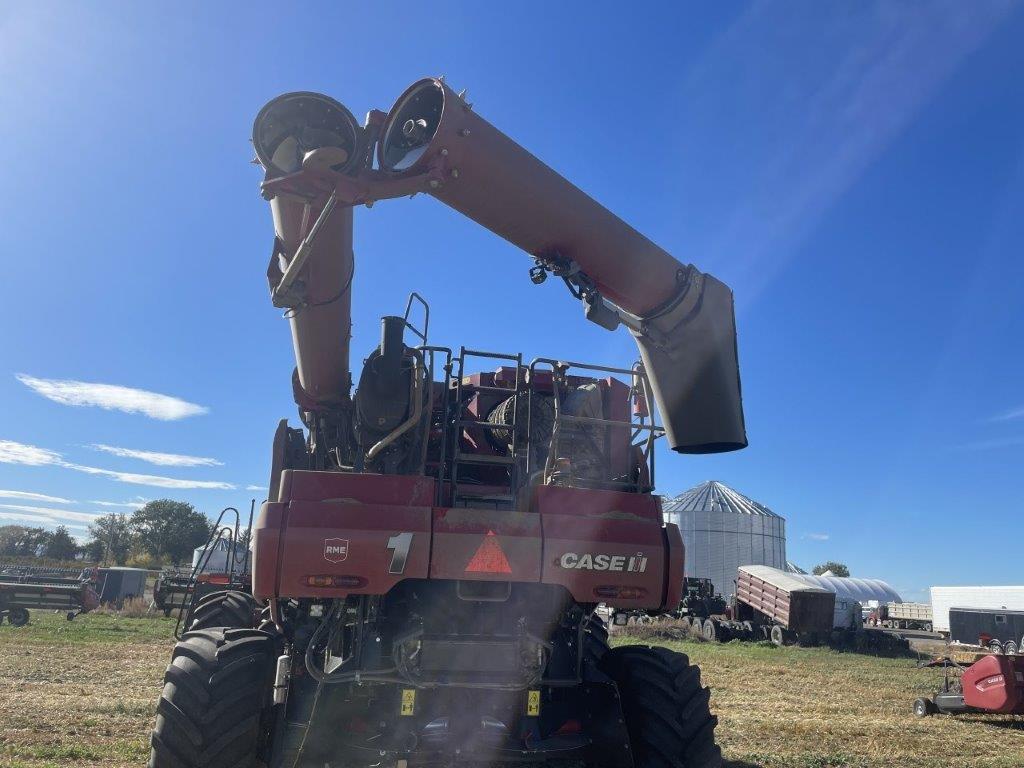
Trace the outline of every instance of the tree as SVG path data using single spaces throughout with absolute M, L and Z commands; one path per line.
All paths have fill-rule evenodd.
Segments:
M 41 527 L 30 527 L 19 525 L 0 526 L 0 556 L 12 557 L 37 557 L 42 554 L 52 534 Z
M 117 565 L 124 565 L 131 550 L 132 534 L 127 516 L 121 513 L 110 513 L 97 518 L 89 526 L 90 539 L 87 543 L 85 548 L 89 558 L 94 561 L 110 561 Z
M 834 576 L 845 577 L 850 577 L 850 572 L 847 566 L 842 563 L 834 561 L 828 561 L 824 563 L 813 567 L 813 575 L 821 575 L 830 570 Z
M 191 504 L 164 499 L 149 502 L 131 515 L 129 525 L 138 545 L 148 554 L 160 561 L 167 559 L 174 565 L 180 564 L 183 560 L 190 559 L 194 549 L 206 543 L 211 531 L 211 523 L 206 516 L 196 510 Z
M 54 532 L 49 535 L 45 545 L 44 553 L 46 557 L 55 560 L 65 561 L 74 559 L 78 552 L 78 545 L 65 526 L 59 525 Z

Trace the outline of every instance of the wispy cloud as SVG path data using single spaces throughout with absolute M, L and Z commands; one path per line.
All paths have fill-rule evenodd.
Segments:
M 188 467 L 207 466 L 223 466 L 223 462 L 211 458 L 126 448 L 101 444 L 90 444 L 92 449 L 120 457 L 136 459 L 160 466 Z
M 150 499 L 142 499 L 141 497 L 134 501 L 117 502 L 103 501 L 89 501 L 88 504 L 111 508 L 123 508 L 138 509 L 145 505 Z
M 0 462 L 36 466 L 56 466 L 88 474 L 107 477 L 124 483 L 172 489 L 210 489 L 231 490 L 237 488 L 233 484 L 221 481 L 191 480 L 152 475 L 115 471 L 69 462 L 57 452 L 3 439 L 0 443 Z
M 956 447 L 957 450 L 966 451 L 983 451 L 1014 447 L 1024 445 L 1024 436 L 1010 436 L 1006 437 L 996 438 L 974 441 Z
M 135 414 L 142 414 L 157 420 L 171 421 L 208 413 L 208 408 L 171 396 L 140 389 L 117 385 L 69 380 L 45 379 L 18 373 L 17 379 L 35 392 L 55 402 L 70 406 L 89 406 Z
M 1024 419 L 1024 406 L 1021 406 L 1005 411 L 990 418 L 989 421 L 994 422 L 1010 421 L 1011 420 Z
M 92 522 L 103 513 L 95 513 L 81 512 L 63 509 L 56 509 L 24 505 L 8 504 L 0 504 L 0 510 L 8 510 L 12 512 L 19 512 L 30 516 L 51 519 L 59 521 L 75 521 L 87 523 Z
M 802 538 L 811 540 L 816 541 L 826 541 L 830 539 L 830 535 L 827 533 L 815 533 L 807 533 L 802 536 Z
M 40 466 L 58 464 L 62 461 L 60 453 L 8 440 L 0 440 L 0 463 Z
M 247 485 L 244 490 L 255 491 L 266 491 L 269 489 L 263 486 L 257 485 Z
M 0 490 L 0 498 L 14 499 L 47 503 L 68 504 L 76 503 L 75 501 L 53 496 L 31 492 L 18 491 L 12 490 Z
M 229 490 L 237 488 L 233 484 L 221 481 L 211 481 L 180 479 L 161 476 L 115 471 L 69 463 L 65 463 L 61 465 L 70 469 L 88 474 L 108 477 L 123 483 L 133 484 L 172 489 L 216 489 Z

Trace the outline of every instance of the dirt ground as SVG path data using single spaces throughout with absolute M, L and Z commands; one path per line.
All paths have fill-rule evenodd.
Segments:
M 705 681 L 713 687 L 712 706 L 719 716 L 718 736 L 731 768 L 1024 768 L 1024 719 L 972 716 L 915 719 L 909 711 L 913 699 L 928 692 L 940 680 L 937 672 L 915 669 L 914 659 L 883 659 L 818 649 L 777 648 L 736 642 L 724 645 L 687 642 L 670 644 L 702 666 Z M 30 627 L 0 626 L 0 766 L 7 768 L 54 768 L 58 766 L 136 767 L 145 765 L 154 706 L 170 650 L 173 620 L 87 615 L 68 623 L 63 617 L 34 612 Z

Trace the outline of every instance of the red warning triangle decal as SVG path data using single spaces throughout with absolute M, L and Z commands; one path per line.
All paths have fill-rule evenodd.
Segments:
M 465 570 L 466 573 L 484 573 L 511 574 L 512 570 L 506 556 L 501 547 L 496 534 L 491 530 L 489 530 L 479 548 L 469 562 Z

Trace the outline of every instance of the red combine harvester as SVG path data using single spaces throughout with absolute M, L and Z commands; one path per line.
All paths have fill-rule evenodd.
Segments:
M 671 257 L 490 125 L 440 79 L 425 79 L 408 88 L 388 114 L 372 110 L 361 128 L 343 105 L 319 93 L 288 93 L 268 103 L 256 118 L 253 140 L 276 230 L 268 275 L 274 305 L 287 311 L 297 364 L 291 383 L 305 431 L 280 423 L 273 444 L 269 499 L 254 525 L 253 596 L 266 605 L 258 624 L 237 609 L 243 597 L 228 591 L 204 597 L 169 666 L 152 741 L 152 768 L 240 766 L 407 766 L 573 761 L 602 766 L 717 766 L 721 760 L 706 690 L 685 655 L 650 647 L 608 648 L 606 628 L 594 612 L 599 604 L 659 613 L 679 605 L 684 553 L 678 528 L 664 524 L 654 486 L 654 441 L 662 436 L 677 453 L 721 452 L 745 447 L 731 291 L 724 284 Z M 422 192 L 430 194 L 525 250 L 534 258 L 531 280 L 560 277 L 591 320 L 610 330 L 626 324 L 638 344 L 641 362 L 624 368 L 435 346 L 428 342 L 429 306 L 414 293 L 403 316 L 383 317 L 380 344 L 366 359 L 353 394 L 349 369 L 353 207 Z

